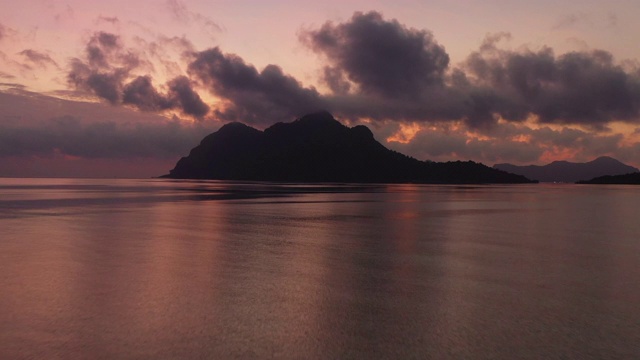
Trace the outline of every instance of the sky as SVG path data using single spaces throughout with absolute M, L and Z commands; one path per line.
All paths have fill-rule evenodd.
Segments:
M 545 164 L 555 160 L 588 161 L 605 154 L 640 168 L 640 47 L 636 36 L 640 33 L 640 7 L 637 0 L 594 1 L 590 0 L 548 1 L 493 0 L 373 1 L 346 0 L 310 1 L 276 0 L 271 1 L 157 0 L 70 1 L 32 0 L 0 3 L 0 177 L 151 177 L 165 174 L 205 136 L 229 121 L 240 121 L 260 129 L 319 110 L 328 110 L 346 126 L 367 125 L 383 145 L 424 161 L 472 160 L 484 163 Z

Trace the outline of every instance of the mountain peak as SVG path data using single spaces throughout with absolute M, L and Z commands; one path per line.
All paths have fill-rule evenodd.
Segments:
M 370 139 L 374 139 L 374 135 L 368 127 L 364 125 L 358 125 L 351 128 L 352 132 L 358 136 L 362 138 Z
M 257 131 L 257 130 L 247 125 L 240 122 L 231 122 L 226 124 L 225 124 L 219 129 L 217 133 L 231 133 L 240 132 L 253 131 Z
M 185 157 L 179 160 L 175 167 L 166 177 L 177 178 L 302 182 L 325 182 L 404 183 L 408 182 L 429 183 L 525 183 L 530 181 L 521 176 L 506 173 L 476 163 L 443 163 L 423 162 L 390 150 L 375 140 L 372 132 L 365 126 L 361 125 L 350 128 L 342 124 L 326 111 L 322 111 L 304 116 L 290 123 L 278 123 L 262 131 L 237 123 L 230 123 L 208 136 Z
M 320 111 L 318 112 L 306 115 L 294 121 L 291 125 L 296 126 L 302 126 L 316 129 L 327 128 L 331 128 L 346 127 L 334 118 L 332 114 L 326 111 Z
M 590 163 L 608 163 L 623 164 L 618 160 L 608 156 L 601 156 L 589 162 Z
M 217 131 L 207 136 L 202 140 L 201 145 L 212 141 L 212 138 L 222 139 L 223 138 L 232 138 L 252 136 L 254 137 L 261 132 L 258 130 L 242 123 L 238 122 L 231 122 L 224 125 Z
M 330 112 L 326 111 L 327 110 L 324 110 L 308 114 L 301 117 L 301 118 L 297 120 L 295 121 L 304 122 L 337 122 L 337 121 Z
M 226 129 L 232 129 L 245 128 L 249 128 L 251 127 L 241 122 L 233 121 L 235 122 L 230 122 L 223 125 L 219 130 Z

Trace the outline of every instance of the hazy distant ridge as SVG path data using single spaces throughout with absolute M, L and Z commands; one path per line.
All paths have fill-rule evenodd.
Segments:
M 592 179 L 596 177 L 611 175 L 619 175 L 638 172 L 637 168 L 625 164 L 611 157 L 603 156 L 589 162 L 583 163 L 578 163 L 563 161 L 555 161 L 549 164 L 541 166 L 535 165 L 519 166 L 506 163 L 494 165 L 494 168 L 524 176 L 530 179 L 537 180 L 541 182 L 564 182 L 573 183 L 578 181 Z
M 291 123 L 278 123 L 268 128 L 263 132 L 240 123 L 230 123 L 204 138 L 198 146 L 192 149 L 189 156 L 181 158 L 166 177 L 173 178 L 299 182 L 398 183 L 524 183 L 531 182 L 523 176 L 511 174 L 471 161 L 463 162 L 459 161 L 446 163 L 424 162 L 388 149 L 378 142 L 366 126 L 345 127 L 326 111 L 305 116 Z

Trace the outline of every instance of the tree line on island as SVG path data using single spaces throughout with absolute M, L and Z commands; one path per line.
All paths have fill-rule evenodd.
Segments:
M 185 157 L 181 158 L 165 178 L 292 182 L 386 183 L 461 184 L 481 184 L 532 183 L 538 181 L 513 171 L 491 167 L 471 161 L 459 161 L 443 162 L 421 161 L 389 149 L 374 139 L 372 132 L 366 126 L 360 125 L 350 128 L 341 124 L 329 112 L 323 111 L 304 116 L 290 123 L 278 123 L 262 131 L 237 122 L 229 123 L 207 136 Z

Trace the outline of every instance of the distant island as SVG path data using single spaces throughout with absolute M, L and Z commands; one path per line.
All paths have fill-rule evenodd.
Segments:
M 521 175 L 533 180 L 537 180 L 541 182 L 560 182 L 573 183 L 603 176 L 620 175 L 638 172 L 637 168 L 625 164 L 611 157 L 603 156 L 589 162 L 583 163 L 577 163 L 565 161 L 555 161 L 546 165 L 540 166 L 536 165 L 520 166 L 509 164 L 495 164 L 494 168 L 512 173 Z
M 198 146 L 192 149 L 189 155 L 180 159 L 172 170 L 163 178 L 296 182 L 388 183 L 464 184 L 509 183 L 532 183 L 526 177 L 513 174 L 470 161 L 439 162 L 421 161 L 388 149 L 374 139 L 372 132 L 365 126 L 361 125 L 350 128 L 341 124 L 329 112 L 318 112 L 303 117 L 290 123 L 278 123 L 262 131 L 237 122 L 226 124 L 217 131 L 205 137 Z
M 636 172 L 625 174 L 612 176 L 610 175 L 598 177 L 589 180 L 579 181 L 578 184 L 621 184 L 640 185 L 640 172 Z

